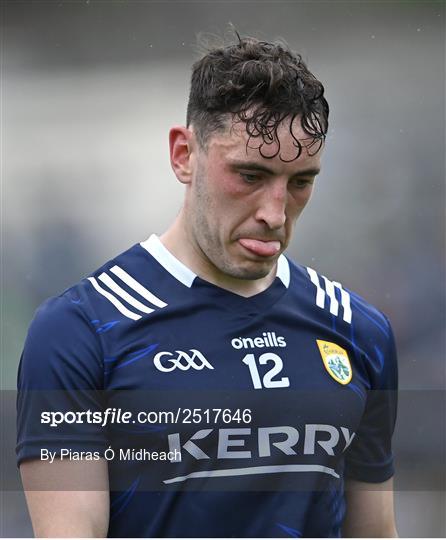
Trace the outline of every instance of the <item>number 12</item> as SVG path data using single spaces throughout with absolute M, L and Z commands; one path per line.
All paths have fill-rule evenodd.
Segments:
M 251 353 L 246 355 L 242 360 L 249 368 L 253 384 L 255 389 L 270 388 L 289 387 L 290 385 L 288 376 L 277 380 L 273 380 L 273 377 L 279 374 L 283 368 L 283 361 L 276 353 L 264 353 L 258 358 L 259 364 L 264 365 L 271 360 L 274 364 L 268 372 L 263 377 L 263 387 L 260 377 L 256 361 L 255 355 Z

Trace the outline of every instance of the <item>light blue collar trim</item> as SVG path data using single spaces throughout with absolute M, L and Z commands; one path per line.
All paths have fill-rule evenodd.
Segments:
M 147 239 L 139 244 L 156 259 L 172 276 L 185 285 L 190 288 L 197 275 L 174 256 L 162 243 L 157 235 L 153 234 Z M 276 277 L 280 279 L 286 288 L 289 288 L 290 278 L 290 270 L 287 258 L 283 254 L 278 258 Z
M 172 276 L 185 285 L 190 288 L 195 278 L 198 276 L 193 272 L 173 255 L 162 243 L 158 236 L 153 233 L 148 239 L 140 244 L 145 249 L 166 269 Z
M 281 254 L 277 262 L 277 266 L 276 277 L 280 279 L 286 288 L 288 288 L 290 283 L 290 272 L 289 263 L 285 255 Z

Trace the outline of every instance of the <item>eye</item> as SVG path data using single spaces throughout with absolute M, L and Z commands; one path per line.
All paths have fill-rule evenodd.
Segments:
M 261 179 L 260 175 L 256 173 L 245 173 L 241 172 L 239 173 L 244 182 L 245 182 L 249 184 L 253 184 L 257 182 Z
M 298 189 L 303 189 L 309 186 L 312 186 L 314 182 L 314 179 L 307 179 L 297 178 L 291 181 L 293 187 L 297 188 Z

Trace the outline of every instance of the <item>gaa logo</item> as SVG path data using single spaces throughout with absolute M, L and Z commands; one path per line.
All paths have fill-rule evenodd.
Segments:
M 196 370 L 201 370 L 205 368 L 214 369 L 212 365 L 208 361 L 201 352 L 195 349 L 190 349 L 188 353 L 181 351 L 175 351 L 176 357 L 173 353 L 167 352 L 158 352 L 154 358 L 154 365 L 159 371 L 166 372 L 170 372 L 177 368 L 183 371 L 186 371 L 192 368 Z

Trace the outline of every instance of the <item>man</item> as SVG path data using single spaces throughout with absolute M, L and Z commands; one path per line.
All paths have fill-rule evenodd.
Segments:
M 284 46 L 250 39 L 212 50 L 194 65 L 186 125 L 170 130 L 170 158 L 174 174 L 185 187 L 184 207 L 167 231 L 129 249 L 62 294 L 45 302 L 33 320 L 23 353 L 19 375 L 18 458 L 35 532 L 41 536 L 244 536 L 395 536 L 392 487 L 393 465 L 391 440 L 395 419 L 396 360 L 391 327 L 383 315 L 352 292 L 285 257 L 295 222 L 309 201 L 320 167 L 329 115 L 322 85 L 308 70 L 302 59 Z M 41 420 L 33 421 L 31 411 L 111 413 L 126 408 L 132 411 L 176 411 L 176 420 L 166 416 L 150 425 L 141 420 L 103 424 L 72 419 L 54 429 Z M 141 460 L 129 451 L 139 448 L 172 454 L 164 463 Z M 80 479 L 76 489 L 67 488 L 66 479 Z M 41 448 L 56 452 L 50 465 Z M 80 458 L 63 458 L 67 449 Z

